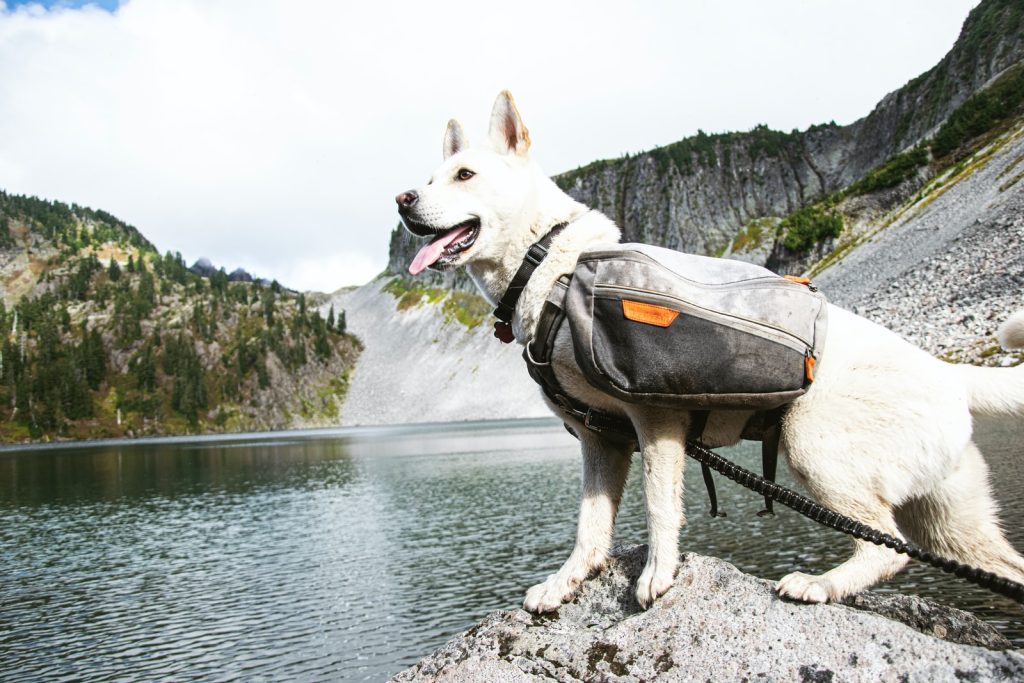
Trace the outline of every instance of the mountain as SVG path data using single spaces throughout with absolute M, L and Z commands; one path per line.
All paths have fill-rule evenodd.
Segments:
M 312 301 L 275 283 L 231 282 L 221 268 L 200 276 L 188 269 L 179 254 L 161 253 L 137 230 L 104 211 L 0 192 L 0 440 L 107 437 L 269 429 L 336 424 L 350 371 L 361 348 L 357 339 L 344 333 L 344 314 L 321 316 Z
M 241 267 L 236 268 L 225 275 L 225 271 L 223 267 L 217 268 L 207 257 L 200 257 L 187 269 L 191 272 L 202 277 L 209 278 L 214 276 L 218 273 L 225 276 L 229 282 L 258 282 L 264 286 L 272 286 L 279 287 L 280 285 L 274 283 L 277 281 L 269 281 L 264 278 L 256 278 Z
M 697 135 L 641 154 L 597 161 L 554 177 L 565 192 L 617 220 L 626 241 L 642 241 L 694 253 L 730 257 L 765 265 L 777 272 L 811 274 L 831 300 L 886 325 L 932 353 L 951 360 L 996 365 L 1020 364 L 1024 355 L 1000 350 L 992 335 L 998 324 L 1020 306 L 1024 283 L 1024 163 L 1024 1 L 984 0 L 970 13 L 953 48 L 934 67 L 883 98 L 868 115 L 846 127 L 828 123 L 786 133 L 759 126 L 748 132 Z M 401 346 L 390 347 L 386 371 L 404 376 L 402 395 L 417 408 L 414 415 L 383 403 L 369 421 L 426 421 L 531 415 L 543 409 L 538 398 L 517 412 L 495 407 L 485 387 L 500 386 L 501 392 L 524 397 L 532 387 L 519 359 L 490 338 L 489 323 L 468 329 L 441 322 L 448 299 L 429 290 L 472 296 L 475 289 L 464 273 L 428 274 L 410 282 L 405 270 L 421 243 L 399 226 L 392 232 L 389 265 L 383 278 L 337 299 L 374 312 L 372 316 L 352 315 L 352 329 L 357 335 L 375 338 L 386 311 L 406 338 L 426 337 L 436 343 L 405 353 Z M 385 373 L 369 343 L 347 399 L 354 405 L 378 400 L 369 387 L 380 383 Z M 391 294 L 399 291 L 422 292 L 413 303 Z M 474 387 L 459 392 L 458 383 Z

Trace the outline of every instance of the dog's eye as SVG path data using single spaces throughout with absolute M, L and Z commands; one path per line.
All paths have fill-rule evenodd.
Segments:
M 457 172 L 456 176 L 457 180 L 462 181 L 470 180 L 475 174 L 474 172 L 466 168 L 462 168 Z

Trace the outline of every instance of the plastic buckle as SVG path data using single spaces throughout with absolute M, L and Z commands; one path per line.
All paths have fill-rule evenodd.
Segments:
M 546 255 L 547 251 L 545 248 L 538 244 L 533 244 L 528 251 L 524 260 L 528 261 L 532 265 L 536 267 L 542 262 Z
M 599 433 L 603 432 L 605 430 L 603 428 L 594 424 L 593 422 L 595 415 L 593 409 L 588 409 L 585 415 L 584 420 L 584 426 L 593 431 Z

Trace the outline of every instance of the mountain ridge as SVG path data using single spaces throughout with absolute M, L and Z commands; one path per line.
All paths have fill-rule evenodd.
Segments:
M 846 127 L 827 123 L 787 133 L 758 126 L 746 133 L 699 134 L 646 152 L 596 161 L 554 177 L 556 182 L 575 199 L 610 216 L 623 231 L 623 240 L 649 243 L 698 254 L 726 255 L 731 244 L 759 221 L 779 222 L 833 193 L 843 190 L 933 135 L 948 118 L 972 96 L 1024 58 L 1024 7 L 1016 0 L 985 0 L 970 12 L 954 45 L 936 65 L 882 98 L 868 114 Z M 786 235 L 766 234 L 769 248 L 747 258 L 779 271 L 808 267 L 831 249 L 831 243 L 798 255 L 787 254 L 783 246 Z M 405 269 L 418 247 L 418 241 L 399 226 L 392 232 L 387 273 L 405 276 Z M 473 286 L 463 274 L 428 274 L 428 280 L 467 290 Z

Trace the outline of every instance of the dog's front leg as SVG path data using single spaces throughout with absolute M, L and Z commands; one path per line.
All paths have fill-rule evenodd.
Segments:
M 638 581 L 636 592 L 638 602 L 646 609 L 672 586 L 678 562 L 678 539 L 680 528 L 684 522 L 682 495 L 684 456 L 684 442 L 686 423 L 678 413 L 646 410 L 632 417 L 639 436 L 643 460 L 644 486 L 649 543 L 647 563 Z
M 610 548 L 615 518 L 630 465 L 632 446 L 605 441 L 580 425 L 578 431 L 581 436 L 583 467 L 582 494 L 575 548 L 559 570 L 545 581 L 530 588 L 524 600 L 524 609 L 537 613 L 556 610 L 562 603 L 571 599 L 580 583 L 593 571 L 604 566 Z

